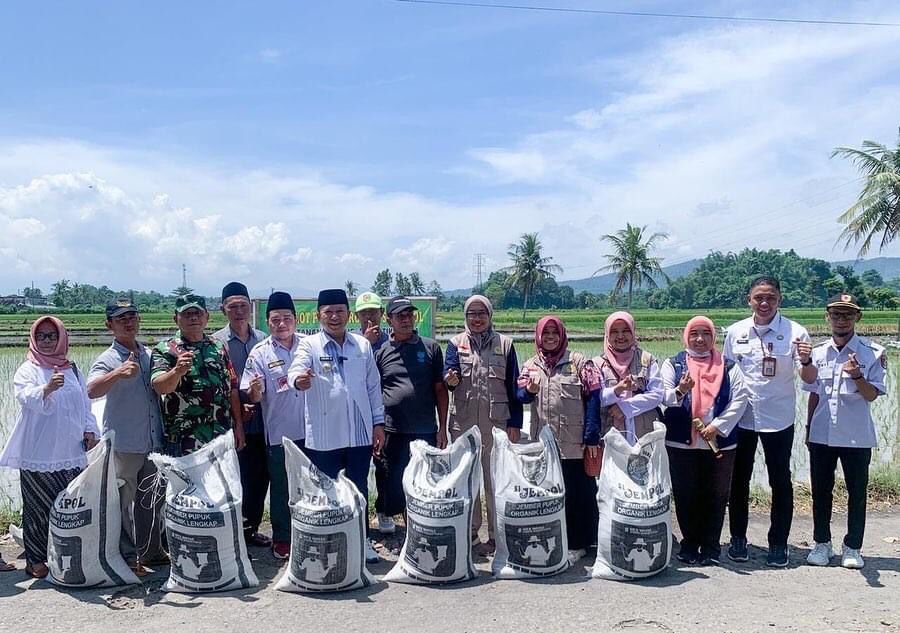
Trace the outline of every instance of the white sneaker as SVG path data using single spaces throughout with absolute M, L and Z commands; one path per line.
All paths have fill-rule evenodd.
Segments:
M 852 549 L 843 544 L 842 555 L 842 561 L 841 563 L 842 567 L 849 569 L 862 569 L 864 566 L 864 560 L 860 553 L 860 549 Z
M 578 561 L 584 557 L 587 553 L 586 549 L 569 549 L 568 552 L 568 560 L 571 565 L 574 565 Z
M 826 543 L 815 543 L 814 547 L 807 557 L 807 563 L 816 566 L 827 566 L 834 555 L 832 544 L 830 541 Z
M 367 539 L 365 547 L 365 557 L 366 563 L 375 563 L 380 562 L 380 558 L 378 554 L 374 549 L 371 541 Z
M 396 527 L 393 517 L 380 513 L 376 513 L 376 517 L 377 519 L 379 532 L 383 534 L 394 534 Z

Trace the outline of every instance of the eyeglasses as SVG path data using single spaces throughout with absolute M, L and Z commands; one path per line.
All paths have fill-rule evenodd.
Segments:
M 830 311 L 827 313 L 830 319 L 837 321 L 841 320 L 846 321 L 850 321 L 856 318 L 856 312 L 832 312 Z
M 35 339 L 40 342 L 47 341 L 58 341 L 59 337 L 58 333 L 54 331 L 46 333 L 39 332 L 35 334 Z
M 485 318 L 489 317 L 489 312 L 485 311 L 470 311 L 465 313 L 465 317 L 470 319 Z

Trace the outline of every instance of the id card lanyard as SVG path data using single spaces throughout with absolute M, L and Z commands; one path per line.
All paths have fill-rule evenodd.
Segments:
M 761 350 L 763 354 L 762 365 L 762 377 L 774 377 L 776 374 L 777 360 L 773 353 L 773 343 L 771 342 L 764 344 L 762 337 L 754 326 L 752 329 L 760 342 Z

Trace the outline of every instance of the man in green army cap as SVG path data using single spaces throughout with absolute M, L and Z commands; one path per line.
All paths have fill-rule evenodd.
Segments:
M 178 457 L 193 452 L 233 427 L 236 447 L 239 451 L 244 445 L 243 425 L 233 423 L 242 420 L 237 377 L 224 344 L 207 336 L 205 330 L 209 317 L 204 297 L 188 294 L 176 298 L 174 320 L 180 330 L 177 335 L 160 343 L 154 348 L 151 358 L 151 384 L 162 400 L 162 412 L 167 454 Z

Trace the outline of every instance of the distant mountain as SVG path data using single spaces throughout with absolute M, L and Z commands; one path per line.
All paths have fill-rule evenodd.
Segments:
M 832 262 L 832 267 L 837 265 L 852 266 L 858 275 L 867 270 L 873 269 L 880 273 L 883 279 L 887 281 L 900 276 L 900 257 L 877 257 L 871 259 L 849 260 Z
M 873 269 L 879 272 L 885 281 L 900 277 L 900 257 L 879 257 L 871 259 L 849 260 L 831 262 L 832 267 L 839 265 L 852 266 L 859 275 L 866 270 Z M 570 280 L 559 280 L 557 284 L 572 287 L 576 293 L 586 290 L 594 294 L 610 292 L 615 284 L 615 277 L 614 273 L 610 273 L 592 277 Z M 693 259 L 688 261 L 662 268 L 672 280 L 685 276 L 697 268 L 703 260 L 699 259 Z M 446 296 L 468 296 L 471 292 L 471 288 L 444 291 Z M 666 285 L 662 280 L 657 280 L 661 287 Z
M 614 273 L 608 273 L 594 277 L 571 280 L 558 281 L 558 285 L 571 287 L 577 293 L 585 290 L 595 294 L 602 293 L 606 293 L 613 289 L 616 277 Z M 663 268 L 664 271 L 669 278 L 673 280 L 685 276 L 697 268 L 703 260 L 699 259 L 693 259 L 691 260 Z M 656 279 L 660 286 L 665 286 L 665 282 L 661 279 Z

